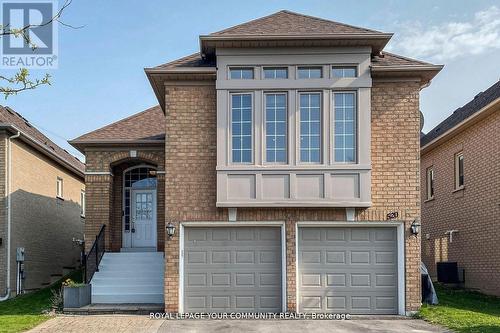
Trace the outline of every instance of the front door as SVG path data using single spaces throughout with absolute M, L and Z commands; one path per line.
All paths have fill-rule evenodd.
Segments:
M 132 221 L 131 232 L 132 230 L 131 245 L 133 248 L 144 247 L 152 247 L 156 248 L 156 190 L 133 190 L 132 192 L 131 209 Z

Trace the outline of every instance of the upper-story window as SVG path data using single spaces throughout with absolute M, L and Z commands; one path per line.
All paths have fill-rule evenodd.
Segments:
M 83 217 L 85 217 L 85 191 L 83 190 L 81 190 L 80 195 L 80 215 Z
M 337 78 L 353 78 L 357 77 L 357 68 L 354 66 L 333 66 L 332 69 L 332 77 Z
M 264 73 L 264 79 L 287 79 L 288 77 L 288 68 L 286 67 L 264 67 L 263 71 Z
M 321 163 L 321 93 L 300 93 L 300 158 L 300 162 L 313 163 Z
M 455 189 L 460 189 L 464 187 L 464 159 L 463 152 L 458 152 L 460 153 L 455 154 Z
M 56 184 L 56 197 L 59 198 L 63 199 L 63 179 L 59 177 L 57 177 Z
M 266 140 L 266 162 L 273 163 L 286 163 L 287 159 L 287 93 L 267 93 L 265 96 L 265 120 L 266 128 L 265 126 Z
M 298 67 L 297 72 L 297 77 L 300 79 L 317 79 L 322 78 L 322 67 L 320 66 L 301 66 L 303 67 Z
M 230 79 L 254 79 L 254 68 L 252 67 L 232 67 L 229 69 L 230 75 Z
M 232 163 L 252 163 L 252 141 L 253 137 L 252 108 L 252 95 L 247 93 L 231 94 L 231 123 L 232 149 Z
M 426 190 L 427 200 L 433 199 L 434 197 L 434 174 L 433 167 L 428 167 L 426 173 Z
M 334 112 L 334 161 L 337 162 L 352 163 L 356 161 L 356 113 L 355 92 L 337 92 L 333 94 Z

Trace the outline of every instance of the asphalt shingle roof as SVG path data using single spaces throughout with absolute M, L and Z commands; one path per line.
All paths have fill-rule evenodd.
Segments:
M 472 100 L 463 106 L 457 109 L 447 118 L 431 130 L 424 136 L 422 137 L 420 142 L 422 147 L 437 138 L 476 113 L 492 102 L 499 98 L 500 98 L 500 81 L 498 81 L 485 91 L 480 93 Z
M 159 106 L 155 106 L 145 110 L 96 130 L 83 135 L 71 141 L 70 144 L 81 143 L 87 143 L 109 141 L 135 141 L 142 140 L 163 141 L 165 137 L 165 115 Z
M 276 13 L 231 27 L 217 32 L 211 33 L 210 36 L 233 36 L 256 35 L 264 35 L 268 36 L 277 35 L 286 35 L 290 36 L 297 35 L 307 35 L 342 34 L 357 34 L 361 33 L 374 34 L 382 32 L 349 25 L 329 20 L 293 12 L 287 10 L 283 10 Z
M 25 118 L 20 114 L 8 107 L 0 106 L 0 125 L 11 125 L 15 127 L 24 134 L 32 138 L 36 143 L 38 145 L 52 154 L 56 155 L 60 159 L 67 163 L 77 170 L 83 173 L 85 169 L 85 165 L 77 158 L 56 144 L 41 132 Z

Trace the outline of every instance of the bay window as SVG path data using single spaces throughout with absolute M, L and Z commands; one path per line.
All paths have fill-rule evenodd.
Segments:
M 334 161 L 342 163 L 354 163 L 356 160 L 356 134 L 357 130 L 356 121 L 356 111 L 355 92 L 336 92 L 333 94 L 334 114 L 334 136 L 333 140 L 334 154 Z
M 300 141 L 299 145 L 300 149 L 300 162 L 311 163 L 321 163 L 321 93 L 300 93 L 299 103 L 300 107 L 299 115 L 300 121 Z
M 287 157 L 287 93 L 267 93 L 265 96 L 265 116 L 266 150 L 266 162 L 271 163 L 287 163 Z
M 232 146 L 232 163 L 252 163 L 253 120 L 252 113 L 252 95 L 247 93 L 245 94 L 231 94 L 231 124 Z

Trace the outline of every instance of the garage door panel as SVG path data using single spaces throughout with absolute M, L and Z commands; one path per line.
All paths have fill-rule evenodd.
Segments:
M 307 228 L 299 228 L 298 259 L 298 267 L 299 311 L 310 312 L 344 312 L 362 314 L 392 314 L 397 313 L 397 245 L 396 228 L 349 228 L 323 227 Z M 345 242 L 331 241 L 333 235 L 338 239 L 344 238 Z M 320 241 L 311 242 L 312 234 Z M 307 237 L 302 236 L 307 230 Z
M 185 242 L 184 251 L 184 311 L 189 312 L 195 311 L 208 312 L 235 312 L 240 311 L 263 312 L 280 312 L 282 295 L 281 232 L 280 227 L 227 227 L 205 228 L 185 227 L 185 239 L 190 241 Z

